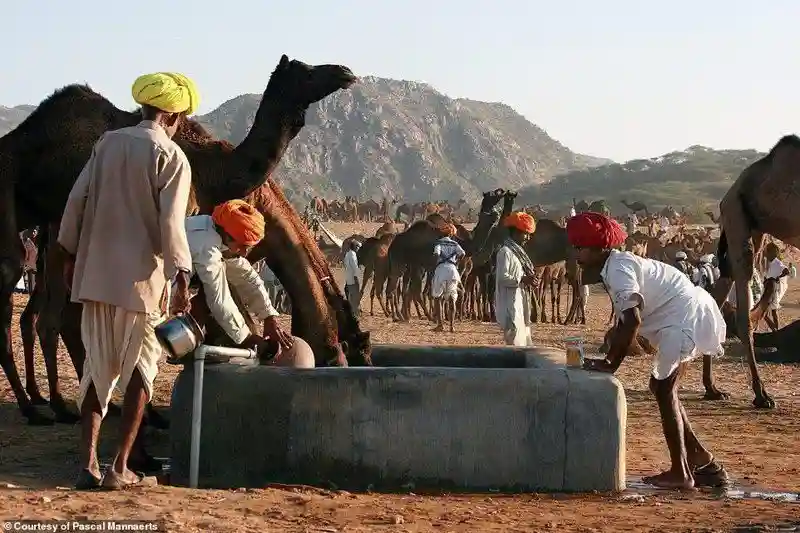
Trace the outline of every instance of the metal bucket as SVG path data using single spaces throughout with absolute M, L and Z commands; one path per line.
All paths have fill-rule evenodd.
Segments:
M 155 334 L 160 343 L 168 355 L 167 361 L 170 363 L 179 363 L 186 356 L 194 351 L 204 341 L 204 333 L 194 319 L 188 314 L 183 314 L 172 317 L 155 327 Z

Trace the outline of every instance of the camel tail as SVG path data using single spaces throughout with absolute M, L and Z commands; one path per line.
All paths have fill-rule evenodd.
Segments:
M 731 278 L 731 271 L 730 262 L 728 254 L 728 246 L 726 232 L 722 229 L 720 236 L 717 251 L 718 264 L 720 272 L 720 276 L 729 279 Z

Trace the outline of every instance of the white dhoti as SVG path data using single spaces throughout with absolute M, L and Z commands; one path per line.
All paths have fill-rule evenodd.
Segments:
M 724 354 L 723 342 L 726 336 L 726 325 L 719 309 L 711 295 L 701 287 L 695 287 L 696 296 L 687 310 L 687 323 L 683 326 L 668 326 L 658 331 L 650 341 L 657 346 L 657 351 L 654 357 L 652 375 L 657 380 L 667 379 L 678 367 L 682 363 L 690 361 L 701 355 L 707 355 L 718 356 Z
M 460 282 L 460 275 L 455 265 L 449 262 L 445 262 L 438 265 L 434 272 L 432 287 L 432 296 L 435 298 L 443 298 L 452 300 L 454 303 L 458 298 L 458 289 Z
M 770 300 L 768 308 L 771 311 L 776 311 L 782 309 L 781 302 L 787 290 L 788 286 L 788 280 L 784 277 L 778 280 L 776 285 L 775 290 Z
M 93 383 L 104 418 L 115 387 L 124 393 L 135 369 L 139 370 L 144 384 L 148 403 L 153 397 L 153 383 L 158 372 L 157 364 L 162 354 L 162 349 L 153 330 L 166 317 L 159 311 L 152 313 L 133 312 L 116 306 L 95 302 L 84 302 L 81 323 L 81 332 L 86 354 L 83 370 L 83 376 L 79 386 L 78 409 L 82 406 L 89 388 Z

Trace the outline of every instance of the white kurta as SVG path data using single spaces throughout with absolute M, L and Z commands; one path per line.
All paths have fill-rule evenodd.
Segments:
M 506 345 L 527 346 L 532 344 L 530 328 L 530 300 L 528 292 L 520 285 L 520 281 L 523 276 L 523 270 L 521 262 L 510 248 L 504 246 L 497 252 L 496 267 L 495 310 L 497 323 L 503 328 Z
M 351 249 L 346 252 L 343 259 L 343 263 L 345 276 L 345 285 L 355 285 L 360 274 L 360 271 L 356 252 Z
M 240 257 L 224 260 L 223 251 L 227 250 L 215 228 L 211 216 L 201 215 L 186 218 L 186 232 L 192 259 L 192 274 L 196 273 L 203 285 L 207 303 L 212 315 L 229 337 L 238 344 L 244 341 L 251 333 L 242 315 L 232 297 L 229 285 L 233 285 L 250 313 L 260 320 L 279 315 L 273 306 L 261 276 L 257 273 L 247 259 Z
M 777 286 L 769 303 L 769 310 L 777 310 L 781 309 L 781 302 L 788 288 L 788 281 L 787 277 L 783 277 L 778 280 Z M 777 256 L 773 261 L 771 261 L 767 269 L 766 278 L 778 278 L 787 267 Z
M 680 363 L 693 359 L 699 355 L 719 355 L 724 353 L 722 345 L 726 337 L 726 326 L 720 310 L 708 292 L 696 286 L 681 272 L 673 266 L 657 261 L 637 256 L 629 252 L 612 251 L 602 271 L 602 277 L 611 297 L 617 319 L 621 318 L 624 311 L 639 305 L 641 320 L 639 333 L 658 349 L 653 363 L 652 376 L 659 380 L 666 379 L 677 369 Z

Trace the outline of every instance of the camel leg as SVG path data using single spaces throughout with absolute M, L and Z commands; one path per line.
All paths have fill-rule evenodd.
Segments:
M 15 364 L 11 339 L 11 328 L 13 317 L 13 296 L 15 287 L 22 274 L 22 245 L 17 230 L 13 188 L 11 180 L 5 177 L 8 181 L 4 182 L 0 191 L 0 317 L 0 364 L 8 380 L 22 415 L 27 418 L 29 425 L 52 425 L 55 421 L 38 409 L 29 399 L 23 386 Z
M 753 273 L 755 252 L 750 230 L 747 226 L 745 212 L 740 208 L 721 214 L 721 227 L 725 228 L 728 247 L 728 260 L 732 279 L 736 281 L 735 286 L 737 302 L 748 302 L 749 283 Z M 755 396 L 752 404 L 757 408 L 775 408 L 775 402 L 767 393 L 759 373 L 754 350 L 752 325 L 750 321 L 750 311 L 747 305 L 737 305 L 736 316 L 736 321 L 739 337 L 746 350 L 746 360 L 750 371 L 752 388 Z
M 25 385 L 26 391 L 31 400 L 34 405 L 48 405 L 49 402 L 41 396 L 36 380 L 35 367 L 35 356 L 36 326 L 38 321 L 42 303 L 43 289 L 43 285 L 41 279 L 34 285 L 34 289 L 30 294 L 28 302 L 24 310 L 20 316 L 19 323 L 21 337 L 23 346 L 25 367 Z M 37 277 L 41 276 L 37 271 Z
M 557 298 L 556 292 L 558 280 L 551 279 L 550 284 L 551 310 L 551 322 L 554 323 L 560 322 L 560 310 L 557 311 Z M 558 312 L 559 317 L 557 322 L 557 312 Z

